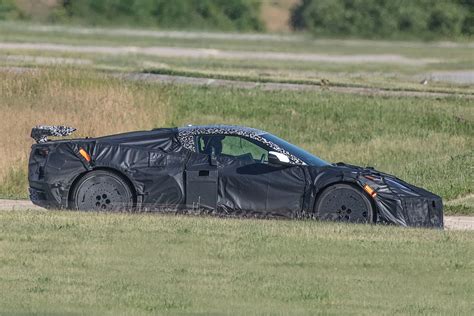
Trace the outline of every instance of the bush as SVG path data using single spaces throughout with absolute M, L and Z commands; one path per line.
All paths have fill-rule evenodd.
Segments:
M 64 17 L 73 21 L 77 21 L 95 25 L 118 24 L 126 24 L 156 26 L 168 28 L 203 29 L 237 30 L 242 31 L 259 31 L 263 29 L 263 24 L 260 19 L 260 2 L 256 0 L 172 0 L 81 0 L 66 0 L 59 10 L 66 13 L 54 15 Z
M 448 38 L 464 36 L 472 36 L 474 29 L 474 0 L 468 0 L 334 0 L 304 0 L 292 10 L 291 24 L 294 29 L 310 30 L 314 35 L 341 36 L 349 36 L 371 38 Z
M 20 16 L 20 12 L 16 6 L 14 2 L 14 0 L 0 0 L 0 20 L 12 19 L 19 18 Z

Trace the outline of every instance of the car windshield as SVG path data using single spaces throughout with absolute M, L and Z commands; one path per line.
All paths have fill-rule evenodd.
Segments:
M 274 143 L 291 154 L 302 160 L 305 163 L 312 166 L 316 166 L 320 167 L 330 165 L 329 163 L 295 145 L 292 144 L 276 136 L 268 133 L 266 133 L 259 136 L 263 137 L 263 138 Z

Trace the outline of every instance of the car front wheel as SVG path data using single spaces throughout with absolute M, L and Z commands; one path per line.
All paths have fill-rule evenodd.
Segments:
M 374 223 L 374 210 L 371 202 L 367 196 L 359 189 L 349 184 L 336 184 L 325 189 L 318 198 L 315 209 L 317 218 L 321 220 L 345 222 L 358 223 Z

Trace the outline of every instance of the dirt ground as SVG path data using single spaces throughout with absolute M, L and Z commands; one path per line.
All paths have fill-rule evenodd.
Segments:
M 450 230 L 474 230 L 474 216 L 444 216 L 445 225 L 445 229 Z M 46 210 L 42 208 L 34 205 L 28 200 L 14 200 L 0 199 L 0 211 L 13 210 Z

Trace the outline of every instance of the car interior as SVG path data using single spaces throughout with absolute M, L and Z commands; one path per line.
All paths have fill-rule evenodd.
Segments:
M 269 148 L 263 144 L 261 144 L 251 139 L 239 136 L 229 135 L 198 135 L 195 140 L 198 152 L 206 155 L 223 156 L 253 163 L 268 163 L 268 156 Z

